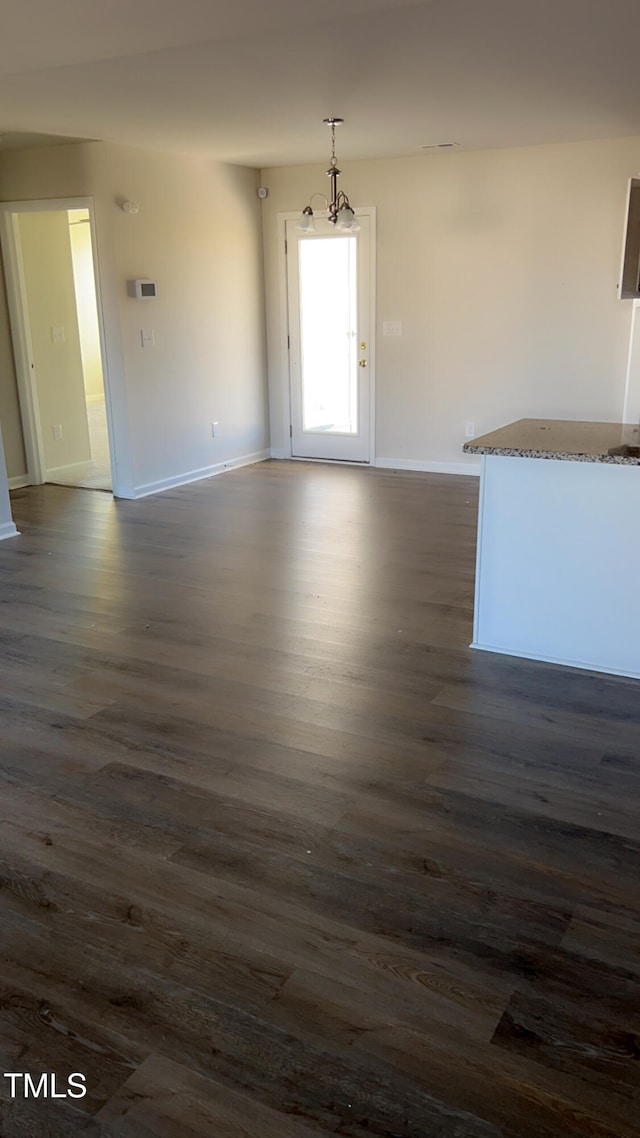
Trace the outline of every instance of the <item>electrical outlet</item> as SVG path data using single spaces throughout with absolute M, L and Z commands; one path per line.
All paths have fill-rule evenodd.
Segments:
M 465 425 L 465 438 L 470 439 L 475 438 L 475 425 L 473 421 L 468 421 Z
M 52 427 L 52 432 L 54 441 L 61 441 L 63 437 L 63 429 L 61 424 L 54 424 Z
M 61 344 L 65 342 L 65 331 L 64 327 L 60 326 L 52 326 L 51 329 L 51 336 L 53 344 Z
M 398 320 L 387 320 L 383 322 L 383 337 L 401 337 L 403 334 L 402 321 Z
M 140 334 L 141 336 L 141 346 L 144 348 L 150 347 L 155 345 L 155 334 L 153 330 L 141 330 Z

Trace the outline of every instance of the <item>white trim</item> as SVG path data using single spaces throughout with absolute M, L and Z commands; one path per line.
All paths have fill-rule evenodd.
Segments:
M 632 182 L 635 180 L 633 174 L 628 180 L 627 184 L 623 224 L 622 243 L 620 258 L 620 263 L 619 280 L 617 288 L 617 295 L 619 300 L 628 299 L 635 299 L 628 297 L 623 299 L 622 295 L 624 272 L 625 253 L 626 249 L 629 215 L 629 210 L 631 198 Z
M 523 659 L 528 659 L 590 672 L 607 674 L 635 679 L 640 679 L 640 671 L 634 671 L 591 664 L 574 660 L 533 653 L 526 651 L 511 650 L 478 643 L 474 641 L 468 646 L 472 649 Z
M 369 289 L 370 301 L 369 324 L 369 347 L 368 352 L 370 381 L 369 386 L 370 449 L 369 454 L 369 465 L 376 465 L 376 402 L 377 380 L 377 342 L 378 338 L 377 319 L 377 212 L 375 206 L 361 208 L 359 211 L 369 217 Z
M 443 462 L 424 460 L 393 459 L 380 457 L 376 459 L 373 465 L 383 468 L 444 474 L 453 474 L 479 477 L 482 465 L 478 462 L 467 463 Z
M 7 203 L 1 203 L 0 208 L 0 239 L 4 259 L 7 302 L 9 313 L 21 418 L 29 479 L 32 484 L 44 483 L 43 445 L 40 431 L 37 392 L 33 370 L 33 358 L 21 248 L 16 211 L 11 209 Z
M 9 212 L 25 213 L 34 212 L 65 211 L 72 209 L 89 209 L 89 203 L 93 204 L 93 199 L 85 194 L 81 196 L 67 196 L 58 198 L 36 199 L 23 199 L 11 201 L 4 201 L 0 203 L 3 209 L 8 208 Z
M 119 471 L 118 452 L 119 440 L 116 435 L 112 385 L 110 376 L 109 347 L 105 330 L 103 297 L 98 234 L 95 206 L 93 197 L 87 197 L 88 206 L 93 264 L 93 272 L 101 355 L 102 377 L 111 473 L 112 493 L 116 497 L 119 487 Z
M 45 472 L 45 480 L 48 480 L 51 475 L 59 476 L 61 474 L 81 468 L 85 468 L 92 465 L 92 460 L 89 456 L 87 459 L 53 468 L 47 468 Z
M 13 522 L 8 522 L 6 523 L 0 524 L 0 540 L 2 540 L 20 535 L 20 533 Z
M 296 463 L 310 463 L 336 465 L 348 467 L 358 467 L 364 469 L 372 469 L 372 464 L 366 461 L 339 459 L 320 458 L 305 456 L 291 456 L 286 460 Z
M 269 448 L 249 454 L 204 468 L 184 473 L 184 474 L 135 487 L 134 489 L 120 488 L 117 496 L 121 498 L 139 499 L 167 490 L 215 476 L 229 470 L 265 461 L 272 457 Z
M 277 215 L 278 270 L 280 316 L 279 320 L 280 334 L 281 373 L 279 380 L 282 397 L 282 431 L 284 442 L 282 458 L 290 458 L 292 453 L 292 440 L 290 434 L 290 426 L 292 421 L 289 359 L 289 315 L 288 297 L 286 239 L 286 222 L 300 216 L 298 212 L 284 212 Z
M 634 341 L 636 326 L 636 321 L 639 305 L 639 301 L 632 301 L 632 307 L 626 369 L 624 399 L 623 403 L 622 422 L 625 423 L 631 421 L 630 416 L 634 414 L 630 409 L 633 365 L 634 359 Z
M 22 475 L 8 478 L 8 486 L 9 490 L 15 490 L 23 488 L 30 485 L 29 474 Z
M 481 462 L 463 463 L 439 462 L 434 461 L 378 458 L 373 462 L 367 463 L 350 462 L 341 460 L 317 459 L 311 459 L 303 457 L 292 456 L 282 448 L 272 448 L 270 452 L 270 458 L 277 460 L 331 462 L 340 465 L 368 467 L 374 466 L 385 469 L 414 471 L 429 473 L 461 475 L 479 477 L 481 470 Z

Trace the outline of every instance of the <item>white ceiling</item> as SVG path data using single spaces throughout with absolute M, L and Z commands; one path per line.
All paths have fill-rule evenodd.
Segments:
M 429 0 L 409 5 L 400 0 L 325 0 L 313 5 L 301 0 L 78 0 L 2 0 L 0 51 L 0 132 L 98 138 L 156 149 L 195 154 L 257 167 L 325 159 L 329 142 L 322 118 L 341 114 L 347 121 L 337 139 L 340 158 L 380 157 L 416 153 L 423 144 L 455 141 L 465 148 L 500 147 L 640 134 L 640 99 L 637 92 L 640 0 Z

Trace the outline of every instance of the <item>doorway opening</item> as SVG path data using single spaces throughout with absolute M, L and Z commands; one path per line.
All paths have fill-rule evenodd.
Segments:
M 374 318 L 373 225 L 372 211 L 357 211 L 361 229 L 354 235 L 337 232 L 328 220 L 317 218 L 315 233 L 299 231 L 296 219 L 285 220 L 287 279 L 291 457 L 370 463 L 373 445 Z
M 3 208 L 3 242 L 12 333 L 18 376 L 18 388 L 29 484 L 50 483 L 113 491 L 108 401 L 106 397 L 103 343 L 97 290 L 90 200 L 84 198 L 51 203 L 12 203 Z

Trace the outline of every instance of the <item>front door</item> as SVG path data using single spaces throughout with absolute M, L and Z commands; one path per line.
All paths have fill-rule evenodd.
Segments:
M 368 463 L 371 456 L 371 389 L 370 317 L 371 307 L 370 228 L 368 216 L 359 215 L 360 229 L 356 234 L 336 232 L 330 222 L 316 218 L 316 234 L 298 232 L 295 221 L 287 221 L 287 252 L 292 456 Z

